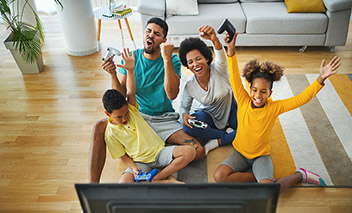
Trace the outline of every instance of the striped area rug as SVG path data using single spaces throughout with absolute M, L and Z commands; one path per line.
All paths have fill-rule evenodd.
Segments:
M 292 174 L 296 169 L 301 167 L 315 172 L 322 176 L 328 186 L 352 186 L 352 74 L 337 74 L 325 81 L 325 87 L 309 103 L 295 110 L 280 115 L 274 126 L 271 137 L 272 157 L 274 168 L 274 177 L 277 178 Z M 232 146 L 225 146 L 212 151 L 208 154 L 206 159 L 192 163 L 182 170 L 178 172 L 178 178 L 183 181 L 188 182 L 214 182 L 213 178 L 213 174 L 218 165 L 231 154 L 233 150 Z M 300 93 L 311 83 L 317 78 L 317 74 L 290 74 L 284 76 L 281 81 L 274 84 L 273 95 L 274 100 L 287 98 Z M 180 96 L 174 102 L 175 110 L 179 109 Z M 183 88 L 184 82 L 191 76 L 183 76 L 181 82 L 181 88 Z

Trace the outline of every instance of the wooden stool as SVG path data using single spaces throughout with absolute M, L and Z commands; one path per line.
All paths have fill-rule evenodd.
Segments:
M 100 41 L 101 25 L 101 20 L 117 20 L 122 34 L 121 18 L 122 19 L 124 19 L 129 32 L 130 37 L 135 49 L 136 49 L 136 47 L 134 39 L 129 24 L 127 17 L 131 16 L 133 13 L 133 11 L 129 12 L 122 16 L 118 16 L 113 14 L 110 16 L 109 17 L 110 12 L 108 7 L 104 7 L 94 11 L 94 15 L 98 20 L 98 31 L 97 40 Z

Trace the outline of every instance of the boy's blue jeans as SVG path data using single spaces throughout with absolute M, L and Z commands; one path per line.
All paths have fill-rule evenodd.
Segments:
M 205 129 L 195 127 L 191 128 L 188 127 L 184 125 L 183 126 L 184 131 L 189 135 L 201 138 L 210 140 L 213 139 L 221 139 L 221 146 L 224 145 L 231 143 L 234 139 L 236 135 L 237 129 L 237 106 L 236 102 L 233 102 L 231 106 L 231 110 L 228 122 L 230 127 L 235 130 L 227 134 L 226 130 L 219 130 L 215 125 L 212 118 L 209 114 L 205 112 L 200 110 L 190 115 L 196 117 L 196 120 L 199 120 L 204 122 L 208 124 L 208 127 Z

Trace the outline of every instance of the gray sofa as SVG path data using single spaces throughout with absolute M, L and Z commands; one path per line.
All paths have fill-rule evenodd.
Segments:
M 138 5 L 138 11 L 141 15 L 141 20 L 144 27 L 147 20 L 152 17 L 159 17 L 167 21 L 169 28 L 168 41 L 173 42 L 177 48 L 184 38 L 198 36 L 198 27 L 205 24 L 210 25 L 217 29 L 224 19 L 228 18 L 240 33 L 237 42 L 237 46 L 301 46 L 300 51 L 304 51 L 307 46 L 324 46 L 329 47 L 332 52 L 335 46 L 343 46 L 346 42 L 351 12 L 352 0 L 322 0 L 326 9 L 326 13 L 288 13 L 284 0 L 198 0 L 198 5 L 199 15 L 176 16 L 166 17 L 166 11 L 165 0 L 139 0 Z M 218 36 L 222 38 L 223 34 Z

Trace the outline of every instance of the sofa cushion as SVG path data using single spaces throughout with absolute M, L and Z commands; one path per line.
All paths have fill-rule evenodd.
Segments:
M 230 3 L 225 6 L 222 4 L 199 4 L 198 7 L 199 11 L 199 15 L 195 16 L 173 16 L 166 19 L 169 26 L 169 35 L 198 35 L 199 33 L 198 28 L 203 25 L 208 25 L 212 26 L 216 30 L 226 17 L 227 17 L 236 28 L 237 32 L 244 33 L 246 20 L 239 3 Z
M 240 0 L 240 2 L 253 2 L 251 3 L 256 2 L 282 2 L 285 0 Z
M 316 12 L 325 12 L 326 10 L 325 8 L 322 0 L 285 0 L 285 3 L 287 7 L 287 12 L 290 13 L 297 13 Z
M 210 3 L 234 3 L 239 1 L 237 0 L 198 0 L 198 3 L 202 4 L 203 3 L 209 4 Z
M 284 2 L 272 2 L 270 3 L 242 3 L 241 5 L 246 16 L 247 20 L 246 33 L 263 34 L 318 34 L 325 33 L 327 28 L 328 18 L 324 13 L 287 13 L 286 6 Z
M 166 17 L 168 17 L 176 15 L 197 15 L 199 14 L 198 9 L 198 4 L 197 0 L 166 0 Z

